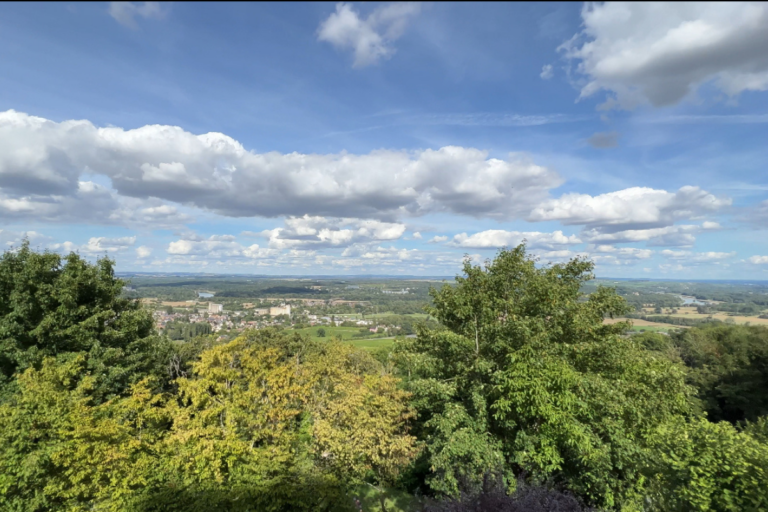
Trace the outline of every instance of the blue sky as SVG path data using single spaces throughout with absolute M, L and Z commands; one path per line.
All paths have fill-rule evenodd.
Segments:
M 763 279 L 768 275 L 768 178 L 768 6 L 760 4 L 409 3 L 224 4 L 131 2 L 74 4 L 2 4 L 0 17 L 0 243 L 13 248 L 26 235 L 34 246 L 62 252 L 73 250 L 92 258 L 108 253 L 123 271 L 250 272 L 261 274 L 378 274 L 453 275 L 466 253 L 479 261 L 524 238 L 542 261 L 563 261 L 580 254 L 594 259 L 599 276 L 628 277 Z

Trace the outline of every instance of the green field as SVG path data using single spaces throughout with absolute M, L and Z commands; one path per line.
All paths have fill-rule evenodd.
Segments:
M 361 327 L 343 327 L 321 326 L 309 327 L 311 328 L 295 329 L 298 333 L 309 335 L 312 340 L 319 341 L 329 341 L 340 335 L 343 341 L 348 341 L 355 347 L 369 350 L 374 349 L 391 346 L 394 342 L 394 338 L 390 337 L 377 336 L 372 334 L 370 338 L 353 338 L 354 334 L 359 334 Z M 325 330 L 325 337 L 318 336 L 317 331 L 321 328 Z
M 377 313 L 373 314 L 366 314 L 365 317 L 367 319 L 379 318 L 394 315 L 396 313 L 390 312 Z M 399 316 L 406 316 L 414 318 L 423 320 L 427 319 L 429 315 L 425 313 L 409 313 L 411 314 L 401 315 Z
M 349 343 L 358 348 L 370 350 L 381 348 L 388 348 L 393 346 L 394 342 L 394 338 L 384 338 L 380 339 L 363 339 L 353 340 Z

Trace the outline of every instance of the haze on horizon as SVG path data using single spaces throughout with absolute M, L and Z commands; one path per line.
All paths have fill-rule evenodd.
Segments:
M 456 275 L 465 254 L 480 261 L 524 240 L 541 261 L 561 262 L 582 254 L 594 260 L 598 277 L 768 280 L 768 143 L 768 3 L 605 3 L 601 4 L 339 3 L 282 4 L 114 2 L 40 5 L 8 2 L 0 10 L 0 187 L 0 243 L 12 248 L 26 238 L 37 248 L 115 258 L 120 272 L 192 272 L 276 275 Z

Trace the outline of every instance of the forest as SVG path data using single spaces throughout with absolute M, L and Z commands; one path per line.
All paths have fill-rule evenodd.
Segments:
M 174 340 L 155 331 L 151 312 L 123 292 L 126 283 L 115 275 L 114 262 L 104 257 L 92 263 L 79 256 L 33 251 L 27 243 L 0 258 L 0 509 L 11 511 L 432 511 L 759 511 L 768 507 L 768 328 L 715 322 L 671 333 L 627 335 L 629 322 L 604 323 L 605 318 L 621 318 L 635 309 L 613 287 L 593 285 L 593 263 L 579 258 L 560 264 L 539 265 L 523 246 L 502 250 L 482 267 L 467 260 L 453 283 L 430 288 L 427 312 L 433 322 L 410 325 L 417 337 L 401 337 L 383 358 L 331 338 L 318 341 L 297 332 L 272 328 L 249 330 L 233 341 L 219 342 L 207 333 L 179 332 Z

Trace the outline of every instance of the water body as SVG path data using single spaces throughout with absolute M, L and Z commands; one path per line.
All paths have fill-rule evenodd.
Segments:
M 695 306 L 701 305 L 705 305 L 708 303 L 699 301 L 694 297 L 690 296 L 685 296 L 681 295 L 680 297 L 683 302 L 683 305 L 686 306 L 697 305 Z
M 200 298 L 209 298 L 214 297 L 214 295 L 213 293 L 203 292 L 198 292 L 199 299 Z

